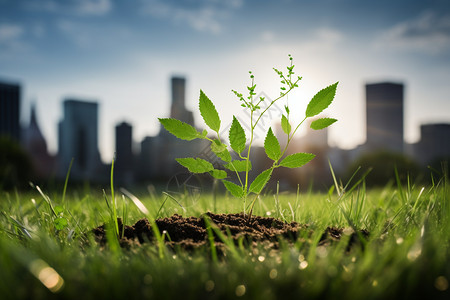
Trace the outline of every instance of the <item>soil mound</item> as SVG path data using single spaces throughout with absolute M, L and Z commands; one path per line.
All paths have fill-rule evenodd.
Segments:
M 312 234 L 312 230 L 306 225 L 299 224 L 295 222 L 287 223 L 275 218 L 253 216 L 250 220 L 243 214 L 214 214 L 209 212 L 205 214 L 214 225 L 226 236 L 232 239 L 237 244 L 241 238 L 248 245 L 260 243 L 265 243 L 272 248 L 278 248 L 278 243 L 281 238 L 289 242 L 294 242 L 301 238 L 309 238 Z M 157 219 L 155 222 L 167 245 L 172 248 L 179 247 L 186 249 L 193 249 L 210 244 L 208 234 L 204 217 L 191 217 L 185 218 L 175 213 L 174 215 L 168 218 Z M 139 220 L 132 226 L 124 225 L 121 219 L 118 219 L 120 235 L 122 236 L 120 243 L 122 247 L 128 248 L 134 245 L 141 245 L 145 243 L 155 243 L 155 237 L 150 222 L 145 218 Z M 350 229 L 328 227 L 322 234 L 319 245 L 327 245 L 335 241 L 339 241 L 344 234 L 350 235 L 349 243 L 347 249 L 353 244 L 360 241 L 361 238 L 365 238 L 369 235 L 367 231 L 363 230 L 356 232 Z M 106 234 L 106 227 L 103 225 L 92 230 L 96 241 L 101 245 L 105 245 L 107 241 Z M 214 235 L 214 242 L 216 246 L 223 247 L 223 242 L 217 234 L 212 231 Z

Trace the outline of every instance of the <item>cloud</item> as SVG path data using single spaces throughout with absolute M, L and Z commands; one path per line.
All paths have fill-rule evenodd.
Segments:
M 269 30 L 264 30 L 260 35 L 262 41 L 266 43 L 269 43 L 274 42 L 275 38 L 275 33 L 273 31 Z
M 83 14 L 94 15 L 103 15 L 110 12 L 110 11 L 112 7 L 110 0 L 85 0 L 81 1 L 78 1 L 78 11 Z
M 24 31 L 23 27 L 13 24 L 0 24 L 0 43 L 5 42 L 9 42 L 15 40 L 19 38 L 23 35 Z
M 87 48 L 91 45 L 93 40 L 89 31 L 78 23 L 71 21 L 65 20 L 61 20 L 57 22 L 57 27 L 63 34 L 67 38 L 75 43 L 78 47 L 83 48 Z
M 342 32 L 330 27 L 321 27 L 313 30 L 311 37 L 304 39 L 299 45 L 302 50 L 315 55 L 318 53 L 327 53 L 335 51 L 338 46 L 344 39 L 344 35 Z
M 390 47 L 401 49 L 405 49 L 416 50 L 432 54 L 438 54 L 446 52 L 450 50 L 450 14 L 444 15 L 438 15 L 436 12 L 428 11 L 423 13 L 414 19 L 400 23 L 391 28 L 382 34 L 376 42 L 376 45 L 383 48 Z
M 8 59 L 19 56 L 28 51 L 30 47 L 23 39 L 26 32 L 25 28 L 19 25 L 13 24 L 4 23 L 0 25 L 0 60 Z
M 26 8 L 37 11 L 44 11 L 52 13 L 65 13 L 83 16 L 95 16 L 104 15 L 108 13 L 112 10 L 112 4 L 111 0 L 46 0 L 41 1 L 26 2 Z
M 125 44 L 131 39 L 135 38 L 134 33 L 127 28 L 116 24 L 107 24 L 103 26 L 93 26 L 88 22 L 84 22 L 80 20 L 66 19 L 61 18 L 55 22 L 56 30 L 63 36 L 65 40 L 74 45 L 79 49 L 84 50 L 99 50 L 106 51 L 106 53 L 111 53 Z
M 197 31 L 204 32 L 209 32 L 215 34 L 222 32 L 223 28 L 223 21 L 227 19 L 231 14 L 231 12 L 242 7 L 244 1 L 240 0 L 223 1 L 215 0 L 202 0 L 187 2 L 182 4 L 177 1 L 149 0 L 142 0 L 142 13 L 148 15 L 162 19 L 167 19 L 176 24 L 186 24 Z

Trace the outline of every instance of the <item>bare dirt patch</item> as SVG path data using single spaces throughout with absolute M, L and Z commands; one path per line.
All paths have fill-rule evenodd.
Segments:
M 262 243 L 271 248 L 278 248 L 280 239 L 293 243 L 300 239 L 309 238 L 313 232 L 309 227 L 295 222 L 287 223 L 275 218 L 254 216 L 250 220 L 243 214 L 214 214 L 209 212 L 205 214 L 222 233 L 230 238 L 237 244 L 242 239 L 245 245 L 255 245 Z M 165 244 L 171 248 L 179 247 L 190 250 L 209 245 L 208 234 L 204 217 L 191 217 L 185 218 L 177 214 L 167 218 L 162 218 L 155 221 L 160 233 L 164 235 Z M 155 243 L 155 237 L 150 222 L 144 218 L 139 220 L 133 226 L 123 225 L 122 220 L 118 218 L 121 238 L 120 245 L 125 248 L 142 245 L 148 243 Z M 355 243 L 361 244 L 361 239 L 367 238 L 369 234 L 365 229 L 355 233 L 352 229 L 329 227 L 321 235 L 319 245 L 328 245 L 341 239 L 343 235 L 350 235 L 347 250 Z M 92 230 L 96 241 L 103 246 L 107 243 L 106 232 L 106 226 L 102 225 Z M 213 232 L 215 245 L 222 249 L 223 241 Z

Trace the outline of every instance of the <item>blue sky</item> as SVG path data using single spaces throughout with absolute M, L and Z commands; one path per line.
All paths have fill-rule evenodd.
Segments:
M 114 125 L 124 120 L 134 124 L 134 138 L 138 143 L 147 135 L 155 135 L 159 129 L 157 118 L 168 116 L 170 104 L 170 76 L 175 75 L 187 76 L 187 108 L 195 112 L 197 126 L 203 126 L 196 106 L 200 88 L 214 101 L 225 124 L 235 114 L 245 116 L 230 89 L 245 90 L 250 69 L 255 74 L 257 87 L 271 97 L 278 94 L 278 81 L 271 67 L 283 68 L 288 62 L 287 54 L 293 54 L 297 71 L 303 78 L 300 88 L 288 99 L 293 111 L 301 119 L 306 104 L 317 91 L 339 80 L 338 94 L 327 114 L 340 119 L 330 130 L 329 143 L 334 146 L 350 148 L 365 141 L 365 123 L 364 84 L 387 80 L 405 83 L 405 137 L 408 142 L 418 141 L 420 123 L 450 122 L 450 0 L 418 1 L 306 0 L 302 1 L 192 0 L 181 1 L 145 0 L 0 0 L 0 80 L 22 83 L 23 90 L 23 123 L 27 122 L 31 101 L 37 102 L 39 122 L 52 152 L 57 150 L 57 123 L 62 117 L 62 100 L 67 97 L 100 101 L 100 148 L 103 160 L 111 160 L 114 149 Z

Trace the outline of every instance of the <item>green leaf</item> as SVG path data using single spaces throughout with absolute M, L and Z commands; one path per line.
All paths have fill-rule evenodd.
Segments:
M 220 130 L 220 124 L 221 122 L 217 111 L 214 105 L 210 99 L 206 96 L 202 90 L 200 90 L 199 107 L 200 112 L 207 126 L 208 126 L 213 130 L 217 132 Z
M 231 155 L 228 150 L 229 149 L 225 149 L 225 150 L 219 153 L 215 153 L 219 158 L 226 162 L 230 162 L 232 160 Z
M 214 170 L 208 172 L 215 178 L 218 179 L 223 179 L 227 177 L 227 173 L 223 170 L 214 169 Z
M 229 140 L 231 148 L 237 153 L 239 154 L 243 151 L 245 150 L 245 146 L 246 140 L 245 132 L 244 130 L 235 116 L 233 116 L 233 120 L 230 128 L 229 135 Z
M 211 150 L 215 153 L 219 153 L 225 151 L 227 146 L 220 141 L 221 140 L 215 139 L 211 144 Z
M 68 226 L 68 220 L 62 217 L 58 217 L 53 221 L 54 225 L 57 230 L 62 230 Z
M 291 131 L 291 126 L 286 116 L 284 115 L 282 115 L 281 124 L 283 131 L 287 134 L 289 134 Z
M 271 168 L 264 171 L 256 177 L 254 181 L 252 182 L 248 191 L 256 194 L 260 194 L 263 189 L 266 185 L 270 178 L 273 170 L 272 168 Z
M 338 82 L 336 82 L 336 83 L 325 88 L 319 91 L 312 99 L 309 103 L 306 110 L 306 117 L 311 117 L 316 115 L 320 113 L 328 107 L 334 99 Z
M 337 121 L 337 119 L 331 118 L 321 118 L 311 122 L 311 123 L 310 127 L 315 130 L 320 130 L 325 128 L 329 126 Z
M 266 153 L 269 158 L 275 161 L 277 161 L 280 157 L 281 156 L 281 152 L 280 145 L 271 128 L 269 128 L 269 129 L 264 142 L 264 148 Z
M 189 141 L 198 138 L 202 136 L 202 134 L 198 132 L 197 131 L 194 127 L 188 124 L 173 118 L 158 118 L 159 122 L 163 125 L 166 130 L 178 138 Z
M 61 206 L 55 206 L 54 209 L 56 215 L 58 215 L 63 214 L 64 210 L 65 209 Z
M 296 168 L 300 167 L 304 165 L 310 161 L 315 157 L 315 155 L 310 153 L 296 153 L 290 155 L 286 157 L 280 162 L 280 166 L 286 167 L 289 168 Z
M 238 185 L 226 180 L 222 180 L 223 183 L 226 188 L 234 197 L 241 198 L 244 196 L 244 192 L 242 187 Z
M 216 139 L 211 143 L 211 151 L 212 151 L 220 158 L 226 162 L 231 162 L 232 158 L 231 159 L 231 155 L 228 150 L 226 145 L 221 142 L 220 140 Z
M 176 161 L 183 166 L 187 168 L 190 172 L 195 173 L 203 173 L 208 172 L 214 170 L 214 169 L 213 165 L 209 162 L 205 160 L 198 158 L 177 158 Z
M 246 171 L 247 161 L 248 160 L 235 160 L 231 162 L 224 165 L 224 167 L 234 172 L 242 172 Z M 249 172 L 252 168 L 252 166 L 251 161 L 248 161 L 249 168 Z

